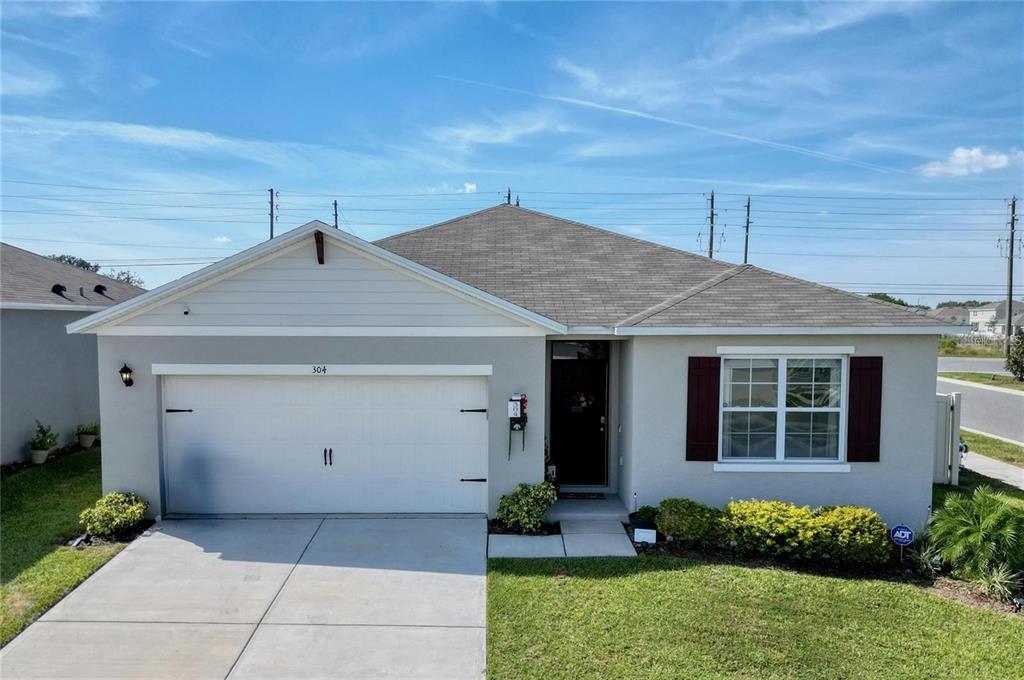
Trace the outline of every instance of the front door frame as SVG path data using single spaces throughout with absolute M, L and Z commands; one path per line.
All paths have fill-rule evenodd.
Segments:
M 565 491 L 618 494 L 620 460 L 619 453 L 619 381 L 621 340 L 604 336 L 549 336 L 546 348 L 546 394 L 548 402 L 545 427 L 545 442 L 549 445 L 551 440 L 552 376 L 553 346 L 554 342 L 577 341 L 602 341 L 608 343 L 608 354 L 606 380 L 606 392 L 605 473 L 606 484 L 561 484 L 560 488 Z

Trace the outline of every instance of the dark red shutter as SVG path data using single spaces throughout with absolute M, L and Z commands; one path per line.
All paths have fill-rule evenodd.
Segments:
M 880 442 L 883 358 L 879 357 L 850 357 L 849 382 L 847 461 L 852 462 L 878 462 L 880 458 Z
M 721 358 L 717 357 L 689 357 L 687 392 L 687 425 L 685 459 L 689 461 L 716 461 L 718 457 L 719 402 Z

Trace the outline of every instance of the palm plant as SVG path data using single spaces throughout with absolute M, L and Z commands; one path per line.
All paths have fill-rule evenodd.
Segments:
M 946 498 L 945 503 L 931 518 L 929 536 L 933 544 L 939 551 L 943 560 L 958 574 L 967 578 L 977 578 L 1004 566 L 1012 572 L 1024 569 L 1024 511 L 1010 503 L 1006 496 L 983 486 L 974 490 L 973 494 L 952 494 Z

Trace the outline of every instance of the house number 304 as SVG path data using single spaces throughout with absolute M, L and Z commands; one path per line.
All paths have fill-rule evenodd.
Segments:
M 327 365 L 312 365 L 312 374 L 327 374 Z

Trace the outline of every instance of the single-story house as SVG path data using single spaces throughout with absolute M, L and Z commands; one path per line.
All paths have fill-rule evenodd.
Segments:
M 961 333 L 965 333 L 971 330 L 969 308 L 956 305 L 955 307 L 942 307 L 930 310 L 925 310 L 925 314 L 939 321 L 937 322 L 962 327 Z
M 97 381 L 97 343 L 94 337 L 83 335 L 67 335 L 65 325 L 142 293 L 143 289 L 0 242 L 0 461 L 4 464 L 20 461 L 28 455 L 27 443 L 34 432 L 37 419 L 53 428 L 61 437 L 60 444 L 73 443 L 76 424 L 99 421 L 99 393 Z
M 875 507 L 887 522 L 921 526 L 929 513 L 934 446 L 937 336 L 951 329 L 924 314 L 748 265 L 735 265 L 518 207 L 502 205 L 372 243 L 315 221 L 128 301 L 69 325 L 69 333 L 98 335 L 104 490 L 132 490 L 150 499 L 155 514 L 260 513 L 493 513 L 500 497 L 520 483 L 556 479 L 561 490 L 617 496 L 629 510 L 676 495 L 720 505 L 734 498 L 781 498 L 812 505 L 850 503 Z M 131 387 L 122 384 L 122 369 L 131 371 Z

